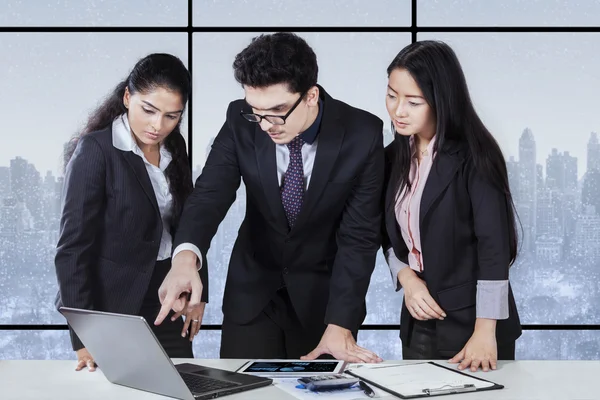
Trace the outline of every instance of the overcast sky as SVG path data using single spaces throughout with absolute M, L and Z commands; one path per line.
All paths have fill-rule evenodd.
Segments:
M 579 176 L 584 172 L 587 141 L 591 131 L 600 131 L 598 95 L 600 91 L 600 33 L 505 33 L 499 34 L 427 33 L 418 35 L 419 40 L 432 38 L 445 40 L 455 49 L 463 65 L 475 104 L 484 121 L 498 139 L 507 157 L 518 155 L 518 138 L 526 127 L 532 128 L 538 147 L 537 161 L 543 164 L 551 149 L 567 150 L 579 158 Z M 0 165 L 8 165 L 11 158 L 23 155 L 44 174 L 47 169 L 58 173 L 63 143 L 80 127 L 88 114 L 127 74 L 137 60 L 150 52 L 161 51 L 173 53 L 187 62 L 187 37 L 185 33 L 85 33 L 22 34 L 0 33 L 0 84 L 3 94 L 0 101 L 10 142 L 0 147 Z M 387 64 L 410 39 L 409 33 L 341 33 L 300 33 L 317 52 L 320 70 L 319 81 L 334 97 L 374 113 L 388 123 L 384 103 Z M 307 26 L 370 25 L 401 25 L 409 23 L 409 1 L 381 0 L 375 2 L 328 0 L 299 2 L 267 0 L 242 1 L 224 0 L 197 0 L 193 10 L 195 24 L 221 25 L 303 25 Z M 37 2 L 6 0 L 0 3 L 0 25 L 132 25 L 169 26 L 186 24 L 187 12 L 184 0 L 159 1 L 71 0 Z M 600 25 L 600 1 L 516 0 L 491 1 L 465 0 L 421 0 L 418 7 L 419 23 L 425 25 L 549 25 Z M 194 165 L 203 164 L 207 145 L 223 123 L 227 103 L 244 95 L 232 75 L 231 64 L 235 55 L 244 48 L 257 33 L 196 33 L 194 37 Z

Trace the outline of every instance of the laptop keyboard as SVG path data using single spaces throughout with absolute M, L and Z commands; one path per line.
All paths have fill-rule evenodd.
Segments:
M 203 393 L 223 389 L 234 387 L 239 385 L 237 383 L 214 379 L 194 374 L 180 373 L 186 385 L 187 385 L 191 392 L 196 393 Z

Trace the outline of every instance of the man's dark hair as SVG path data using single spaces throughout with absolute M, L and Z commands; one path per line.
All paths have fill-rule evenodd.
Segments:
M 283 83 L 288 85 L 288 90 L 293 93 L 303 93 L 317 84 L 318 70 L 317 59 L 315 53 L 305 40 L 292 33 L 274 33 L 276 34 L 261 35 L 252 39 L 251 43 L 235 57 L 233 65 L 235 78 L 241 85 L 260 88 Z

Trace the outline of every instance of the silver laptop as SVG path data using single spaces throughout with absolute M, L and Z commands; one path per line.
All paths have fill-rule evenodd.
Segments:
M 59 312 L 64 315 L 73 330 L 84 344 L 107 379 L 112 383 L 183 400 L 209 399 L 270 385 L 272 379 L 233 372 L 186 363 L 174 365 L 143 317 L 79 309 L 60 307 Z

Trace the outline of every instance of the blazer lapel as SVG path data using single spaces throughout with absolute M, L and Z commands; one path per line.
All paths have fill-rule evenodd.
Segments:
M 456 153 L 459 149 L 457 144 L 451 143 L 447 148 L 447 150 L 439 153 L 434 161 L 423 192 L 420 206 L 419 225 L 422 227 L 424 220 L 436 199 L 440 196 L 450 183 L 460 166 L 462 159 Z
M 136 177 L 143 189 L 155 209 L 157 213 L 160 213 L 158 205 L 154 191 L 143 160 L 137 155 L 130 151 L 123 152 L 123 156 L 133 171 Z
M 332 98 L 323 91 L 324 98 L 323 105 L 324 107 L 320 130 L 317 139 L 317 149 L 310 179 L 307 190 L 305 193 L 302 207 L 292 231 L 298 230 L 307 220 L 311 213 L 312 209 L 316 206 L 321 195 L 327 185 L 333 166 L 336 164 L 343 140 L 345 132 L 334 104 Z
M 391 243 L 393 248 L 401 236 L 400 228 L 397 221 L 395 209 L 396 199 L 395 183 L 388 180 L 388 184 L 386 190 L 386 197 L 384 207 L 384 214 L 386 222 L 386 229 Z
M 281 200 L 280 187 L 278 180 L 277 172 L 276 153 L 275 144 L 265 131 L 263 131 L 257 123 L 255 130 L 255 152 L 257 164 L 261 182 L 267 202 L 275 220 L 276 226 L 280 228 L 284 234 L 288 233 L 288 225 Z

